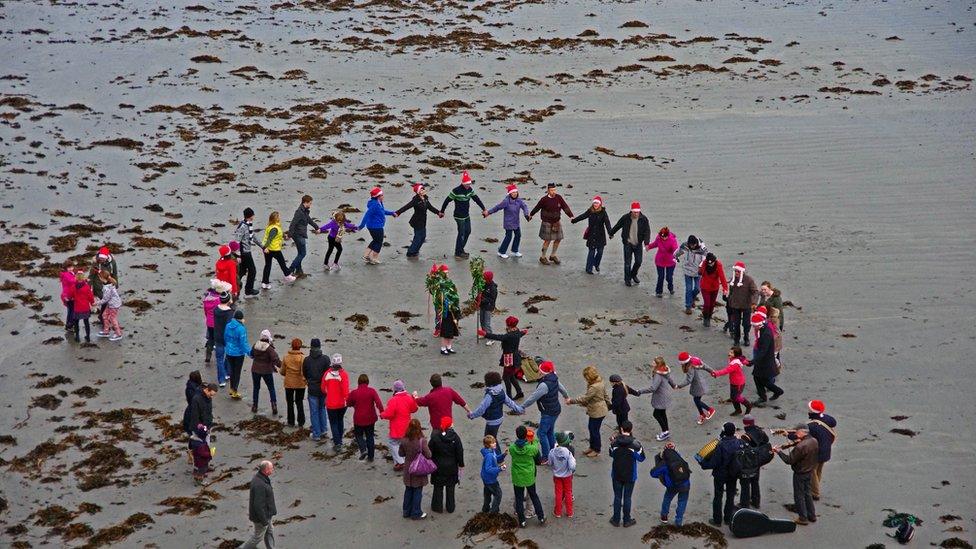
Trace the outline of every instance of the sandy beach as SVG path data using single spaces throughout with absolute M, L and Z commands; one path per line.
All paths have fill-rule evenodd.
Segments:
M 384 455 L 371 466 L 317 444 L 270 413 L 265 395 L 259 415 L 222 392 L 214 399 L 216 454 L 207 487 L 195 486 L 183 453 L 184 379 L 194 369 L 213 382 L 215 369 L 204 365 L 202 299 L 220 244 L 227 242 L 243 207 L 255 208 L 259 228 L 273 209 L 287 222 L 303 194 L 313 195 L 313 218 L 343 206 L 358 223 L 371 187 L 382 184 L 390 209 L 409 202 L 411 182 L 425 181 L 437 207 L 467 169 L 486 205 L 495 205 L 514 181 L 531 207 L 553 181 L 576 214 L 599 193 L 614 221 L 637 199 L 653 226 L 699 236 L 727 266 L 743 260 L 757 281 L 772 280 L 788 302 L 781 399 L 754 413 L 763 427 L 790 427 L 806 418 L 806 401 L 821 398 L 840 423 L 816 522 L 793 533 L 738 541 L 725 530 L 727 547 L 896 547 L 882 523 L 890 509 L 919 516 L 915 546 L 972 547 L 976 517 L 973 355 L 976 174 L 976 15 L 968 2 L 628 2 L 293 0 L 274 4 L 208 0 L 108 3 L 0 1 L 0 230 L 0 349 L 0 547 L 233 547 L 250 536 L 246 486 L 259 459 L 276 460 L 277 546 L 510 547 L 510 536 L 460 536 L 464 523 L 481 509 L 480 450 L 483 421 L 455 418 L 467 458 L 455 512 L 412 523 L 401 518 L 403 482 Z M 466 262 L 453 259 L 454 224 L 449 217 L 431 220 L 419 262 L 403 257 L 411 234 L 405 218 L 390 219 L 380 266 L 362 264 L 363 236 L 347 236 L 341 272 L 323 270 L 326 237 L 310 235 L 305 280 L 275 286 L 243 304 L 251 341 L 266 327 L 276 334 L 280 353 L 292 337 L 322 339 L 325 353 L 341 352 L 351 377 L 367 372 L 385 401 L 396 378 L 424 394 L 435 371 L 475 405 L 484 373 L 497 368 L 499 349 L 475 343 L 475 317 L 463 318 L 456 356 L 442 357 L 432 336 L 423 277 L 433 263 L 447 263 L 463 296 L 472 285 Z M 684 312 L 679 267 L 675 296 L 653 297 L 653 256 L 646 254 L 641 286 L 624 287 L 619 238 L 607 245 L 601 274 L 586 276 L 583 226 L 567 224 L 558 267 L 538 264 L 538 219 L 523 225 L 522 259 L 496 257 L 502 220 L 475 216 L 468 253 L 484 257 L 500 287 L 495 329 L 514 313 L 530 331 L 521 348 L 551 358 L 570 393 L 584 393 L 584 365 L 646 387 L 652 357 L 688 350 L 714 365 L 724 363 L 729 337 Z M 704 547 L 701 538 L 641 539 L 657 524 L 662 487 L 642 463 L 634 499 L 636 526 L 611 527 L 610 458 L 580 459 L 575 482 L 576 516 L 514 531 L 522 547 Z M 88 259 L 110 242 L 120 267 L 124 340 L 86 346 L 65 340 L 58 271 L 66 258 Z M 718 433 L 730 410 L 726 381 L 719 379 L 706 400 L 724 402 L 715 418 L 699 427 L 691 397 L 678 391 L 670 414 L 674 444 L 687 458 Z M 790 469 L 778 460 L 763 469 L 763 511 L 792 519 Z M 710 518 L 712 491 L 710 475 L 694 466 L 686 524 Z M 631 398 L 636 436 L 650 453 L 661 450 L 648 398 Z M 585 450 L 586 414 L 573 406 L 558 421 Z M 539 421 L 535 409 L 505 419 L 501 440 L 512 442 L 516 424 Z M 538 475 L 539 496 L 550 511 L 553 497 L 549 470 Z M 512 512 L 511 480 L 503 475 L 503 510 Z

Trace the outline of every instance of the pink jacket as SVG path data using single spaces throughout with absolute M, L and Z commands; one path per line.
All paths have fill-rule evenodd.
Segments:
M 206 321 L 206 325 L 209 329 L 214 327 L 214 309 L 219 305 L 220 301 L 219 295 L 212 291 L 208 291 L 203 300 L 203 307 Z
M 729 362 L 726 368 L 714 372 L 714 377 L 719 377 L 725 375 L 729 375 L 729 379 L 730 385 L 745 385 L 746 381 L 745 375 L 743 374 L 742 367 L 743 364 L 740 358 L 732 358 Z
M 649 250 L 657 247 L 655 257 L 655 265 L 659 267 L 673 267 L 677 264 L 674 255 L 679 246 L 676 236 L 673 232 L 669 232 L 668 237 L 663 239 L 659 234 L 654 241 L 646 247 Z
M 70 271 L 64 271 L 60 273 L 60 280 L 62 289 L 61 298 L 63 304 L 67 304 L 67 301 L 72 300 L 75 290 L 76 278 L 75 274 Z

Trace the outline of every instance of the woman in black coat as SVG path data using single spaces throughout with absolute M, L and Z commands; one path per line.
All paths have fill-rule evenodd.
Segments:
M 194 371 L 189 374 L 185 389 L 185 396 L 187 404 L 183 417 L 183 429 L 187 434 L 192 435 L 196 426 L 189 426 L 190 405 L 195 395 L 201 389 L 203 384 L 201 375 L 198 371 Z
M 459 483 L 459 469 L 464 467 L 463 449 L 461 440 L 452 427 L 452 420 L 448 415 L 441 419 L 441 430 L 431 435 L 428 445 L 432 455 L 432 460 L 437 464 L 437 470 L 430 476 L 433 487 L 433 494 L 431 504 L 432 511 L 439 513 L 444 512 L 451 513 L 455 512 L 455 488 Z
M 609 217 L 603 206 L 602 197 L 595 196 L 589 209 L 570 221 L 574 224 L 585 219 L 588 219 L 588 226 L 584 234 L 588 250 L 586 266 L 586 274 L 594 274 L 594 269 L 599 272 L 603 253 L 611 227 Z

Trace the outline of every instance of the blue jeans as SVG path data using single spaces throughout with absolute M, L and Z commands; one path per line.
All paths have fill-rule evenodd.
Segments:
M 327 416 L 331 430 L 333 442 L 337 449 L 342 447 L 344 431 L 344 416 L 347 408 L 344 407 L 339 409 L 327 409 Z
M 541 414 L 539 425 L 536 433 L 537 437 L 540 441 L 542 456 L 542 460 L 547 460 L 550 451 L 555 445 L 554 428 L 558 415 L 553 415 Z
M 695 297 L 699 294 L 700 288 L 700 277 L 695 277 L 684 275 L 685 287 L 685 305 L 686 309 L 692 309 Z
M 414 228 L 413 237 L 407 251 L 407 256 L 414 256 L 418 255 L 422 245 L 424 244 L 426 237 L 426 228 Z
M 420 518 L 422 515 L 421 505 L 422 501 L 423 489 L 422 487 L 410 487 L 406 486 L 404 493 L 403 508 L 402 510 L 404 518 Z
M 462 219 L 456 218 L 455 219 L 457 226 L 457 235 L 455 249 L 455 255 L 460 255 L 464 253 L 464 248 L 466 245 L 471 232 L 471 222 L 470 217 Z
M 588 418 L 589 443 L 589 447 L 593 450 L 599 453 L 602 449 L 600 432 L 604 417 L 596 418 Z
M 324 404 L 324 396 L 315 396 L 310 394 L 308 397 L 311 427 L 313 439 L 318 440 L 325 433 L 326 423 Z
M 225 349 L 224 345 L 215 343 L 214 348 L 217 372 L 217 379 L 218 383 L 225 382 L 229 377 L 226 365 L 225 354 Z
M 274 384 L 274 379 L 273 374 L 260 374 L 251 372 L 253 389 L 252 402 L 255 406 L 258 404 L 261 380 L 263 380 L 270 394 L 270 400 L 272 404 L 276 404 L 276 394 Z
M 702 397 L 694 396 L 693 400 L 697 410 L 698 410 L 699 414 L 703 415 L 707 413 L 710 408 L 702 399 Z
M 656 266 L 657 271 L 656 294 L 659 295 L 663 294 L 663 287 L 665 279 L 666 279 L 669 292 L 673 294 L 673 274 L 675 266 L 667 267 Z
M 497 252 L 504 254 L 506 253 L 511 242 L 511 249 L 513 253 L 518 252 L 521 239 L 521 231 L 519 227 L 515 229 L 506 229 L 504 238 Z
M 305 258 L 307 250 L 306 245 L 307 237 L 292 237 L 297 249 L 297 254 L 290 267 L 289 266 L 289 271 L 293 273 L 302 271 L 302 260 Z
M 599 269 L 603 254 L 604 247 L 600 247 L 596 248 L 592 247 L 588 247 L 586 266 L 586 272 L 592 274 L 593 269 Z
M 681 526 L 689 495 L 689 490 L 682 491 L 672 488 L 668 488 L 663 497 L 660 516 L 665 517 L 669 514 L 670 505 L 676 494 L 678 501 L 676 511 L 674 525 Z
M 621 506 L 623 509 L 623 520 L 626 522 L 631 520 L 631 503 L 633 491 L 635 486 L 634 482 L 623 483 L 616 479 L 612 479 L 614 497 L 613 504 L 613 514 L 611 520 L 616 524 L 620 524 L 621 514 Z

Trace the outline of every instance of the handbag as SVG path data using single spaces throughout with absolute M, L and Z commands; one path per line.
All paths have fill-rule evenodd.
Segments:
M 583 232 L 582 238 L 585 240 L 589 239 L 588 238 L 589 232 L 589 227 L 587 227 Z
M 435 462 L 425 456 L 420 452 L 410 464 L 408 469 L 409 475 L 420 476 L 424 476 L 432 473 L 437 470 L 437 466 Z

